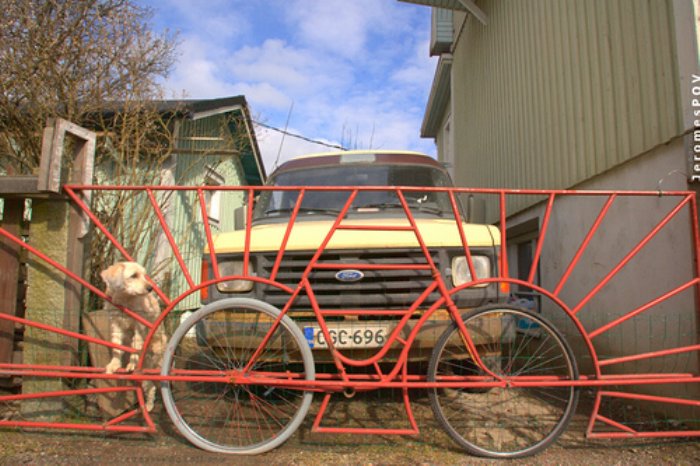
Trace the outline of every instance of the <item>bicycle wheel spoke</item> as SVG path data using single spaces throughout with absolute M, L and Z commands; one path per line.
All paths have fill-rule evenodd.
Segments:
M 565 428 L 574 412 L 578 394 L 574 387 L 475 387 L 465 378 L 464 389 L 437 388 L 430 391 L 431 406 L 438 420 L 453 439 L 470 452 L 478 455 L 492 457 L 520 457 L 535 453 L 548 445 L 558 437 Z M 464 318 L 464 323 L 476 345 L 479 358 L 489 370 L 505 378 L 542 377 L 575 380 L 578 375 L 570 348 L 554 328 L 538 315 L 521 309 L 492 305 L 472 312 Z M 457 327 L 454 323 L 440 338 L 431 358 L 428 375 L 429 380 L 457 380 L 454 376 L 487 375 L 471 358 Z M 532 331 L 516 331 L 522 322 L 522 327 Z M 488 334 L 484 329 L 497 329 Z
M 247 299 L 230 299 L 216 302 L 199 310 L 184 322 L 176 331 L 164 357 L 164 375 L 182 373 L 207 379 L 213 370 L 221 375 L 232 374 L 231 382 L 213 381 L 186 382 L 174 380 L 163 384 L 163 399 L 169 415 L 180 432 L 195 445 L 211 451 L 248 454 L 264 452 L 282 443 L 296 430 L 308 410 L 312 396 L 311 392 L 250 383 L 235 385 L 236 372 L 247 366 L 279 316 L 279 311 L 263 302 Z M 290 377 L 314 379 L 313 361 L 310 350 L 299 330 L 289 318 L 283 317 L 245 376 L 253 383 L 257 374 L 272 376 L 281 382 Z

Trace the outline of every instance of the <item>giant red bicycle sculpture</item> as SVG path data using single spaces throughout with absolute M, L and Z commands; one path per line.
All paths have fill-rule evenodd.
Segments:
M 417 434 L 419 429 L 410 404 L 409 389 L 427 389 L 433 413 L 452 438 L 471 453 L 493 457 L 514 457 L 537 453 L 564 432 L 576 409 L 580 389 L 588 386 L 597 390 L 587 432 L 588 437 L 651 437 L 700 436 L 700 430 L 680 428 L 662 431 L 642 431 L 600 413 L 605 400 L 620 399 L 699 408 L 697 357 L 700 345 L 691 329 L 692 341 L 661 339 L 663 346 L 608 355 L 600 337 L 669 304 L 686 308 L 687 327 L 697 326 L 696 302 L 700 288 L 698 221 L 695 195 L 689 192 L 506 190 L 398 187 L 274 187 L 65 186 L 67 195 L 93 226 L 128 262 L 138 257 L 138 251 L 128 251 L 107 228 L 86 201 L 90 192 L 131 191 L 145 197 L 187 285 L 171 297 L 153 283 L 164 308 L 159 318 L 151 323 L 125 307 L 122 311 L 148 330 L 142 350 L 2 313 L 0 318 L 77 340 L 145 356 L 156 333 L 179 304 L 199 293 L 207 303 L 183 320 L 170 336 L 161 368 L 147 369 L 142 356 L 134 372 L 106 373 L 103 367 L 0 364 L 0 374 L 83 380 L 120 380 L 127 385 L 0 396 L 0 402 L 129 391 L 137 394 L 138 406 L 102 423 L 59 422 L 19 419 L 0 420 L 0 426 L 54 428 L 130 432 L 153 432 L 156 428 L 145 404 L 142 382 L 159 382 L 165 408 L 178 430 L 195 445 L 216 452 L 251 454 L 267 451 L 286 441 L 303 422 L 316 392 L 324 396 L 312 427 L 316 432 Z M 206 195 L 211 191 L 238 191 L 247 197 L 247 228 L 239 234 L 238 267 L 233 273 L 221 272 L 226 255 L 207 221 L 198 223 L 206 267 L 199 278 L 191 271 L 158 200 L 165 192 L 183 195 L 203 220 L 208 218 Z M 634 260 L 662 240 L 672 225 L 676 242 L 687 245 L 687 277 L 670 286 L 659 278 L 660 290 L 636 289 L 612 290 L 617 297 L 629 297 L 629 307 L 604 314 L 597 299 L 635 266 Z M 332 394 L 377 390 L 387 388 L 402 390 L 407 429 L 329 427 L 322 424 Z M 360 277 L 375 277 L 375 287 L 390 289 L 381 270 L 407 275 L 417 284 L 409 302 L 378 308 L 356 304 L 326 309 L 327 295 L 343 292 L 323 287 L 323 273 L 350 282 Z M 313 251 L 301 258 L 290 246 L 301 227 L 303 197 L 328 190 L 346 196 L 342 209 L 325 217 L 327 226 Z M 492 227 L 491 272 L 484 277 L 458 199 L 469 194 L 492 199 L 499 231 Z M 295 192 L 295 201 L 274 249 L 261 258 L 254 213 L 257 195 L 273 192 Z M 536 236 L 530 238 L 528 269 L 509 274 L 510 216 L 507 203 L 523 198 L 541 207 Z M 370 235 L 381 231 L 412 240 L 414 255 L 408 260 L 396 253 L 390 261 L 379 260 L 369 252 L 350 261 L 338 252 L 339 237 L 352 231 Z M 654 209 L 636 209 L 653 220 L 636 224 L 631 246 L 592 271 L 581 271 L 596 245 L 615 240 L 604 230 L 636 200 Z M 440 220 L 451 226 L 459 239 L 461 263 L 442 258 L 434 232 L 424 226 L 418 207 L 407 200 L 416 193 L 440 195 L 451 211 Z M 349 215 L 359 194 L 374 191 L 390 192 L 398 201 L 396 217 L 391 223 L 352 221 Z M 18 245 L 104 301 L 110 299 L 103 290 L 0 227 L 1 240 Z M 427 327 L 433 327 L 442 322 L 422 374 L 413 371 L 414 350 Z M 573 218 L 582 224 L 580 238 L 570 238 L 567 251 L 556 236 L 558 225 Z M 624 387 L 689 386 L 689 397 L 639 393 Z M 642 370 L 641 366 L 681 355 L 690 361 L 686 370 Z M 496 298 L 482 290 L 483 302 L 465 309 L 462 295 L 485 289 L 496 290 Z M 549 253 L 558 255 L 558 266 L 544 277 L 538 271 Z M 573 277 L 587 277 L 585 292 L 566 291 Z M 451 276 L 458 265 L 471 279 L 457 284 Z M 226 284 L 244 284 L 243 292 L 223 294 Z M 262 289 L 275 299 L 276 306 L 260 298 Z M 354 321 L 356 327 L 338 327 L 338 320 Z M 575 213 L 582 205 L 592 213 L 586 217 Z M 599 312 L 607 321 L 584 317 Z M 647 273 L 667 276 L 662 267 Z M 290 272 L 289 258 L 295 258 L 295 272 Z M 512 300 L 518 292 L 527 299 Z

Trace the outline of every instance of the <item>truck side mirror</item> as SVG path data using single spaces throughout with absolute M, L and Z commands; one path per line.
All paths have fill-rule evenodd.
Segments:
M 472 223 L 482 224 L 486 222 L 486 203 L 484 198 L 476 197 L 472 194 L 470 194 L 467 201 L 467 222 Z

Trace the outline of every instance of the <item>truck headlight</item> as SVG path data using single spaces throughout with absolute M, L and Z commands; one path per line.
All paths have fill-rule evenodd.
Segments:
M 453 258 L 451 263 L 452 277 L 452 284 L 456 287 L 475 280 L 475 279 L 472 279 L 467 260 L 465 256 L 458 256 Z M 474 269 L 476 275 L 476 279 L 481 279 L 489 278 L 491 274 L 491 266 L 490 259 L 486 256 L 473 255 L 471 256 Z M 480 286 L 487 286 L 487 284 L 481 284 Z
M 218 283 L 217 288 L 220 292 L 227 293 L 242 293 L 251 291 L 253 287 L 254 282 L 249 280 L 231 280 Z M 218 264 L 219 266 L 219 272 L 220 276 L 243 275 L 243 261 L 225 261 Z

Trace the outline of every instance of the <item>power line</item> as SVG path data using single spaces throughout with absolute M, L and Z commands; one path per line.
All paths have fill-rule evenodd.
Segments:
M 256 120 L 253 120 L 253 123 L 263 127 L 283 134 L 287 136 L 292 137 L 306 141 L 312 143 L 324 146 L 331 148 L 347 151 L 348 149 L 340 145 L 332 144 L 318 140 L 309 138 L 298 134 L 292 133 L 282 129 L 266 124 Z

